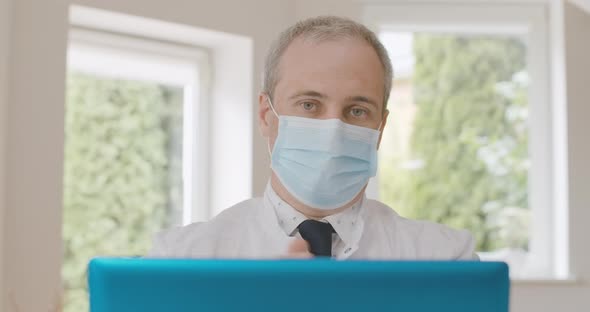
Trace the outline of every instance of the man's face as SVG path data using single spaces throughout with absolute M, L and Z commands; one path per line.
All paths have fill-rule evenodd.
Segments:
M 279 115 L 295 116 L 320 119 L 338 119 L 349 124 L 375 129 L 384 127 L 387 114 L 383 102 L 384 94 L 383 69 L 376 53 L 369 44 L 359 39 L 344 38 L 336 40 L 317 42 L 298 38 L 289 45 L 282 57 L 279 66 L 279 79 L 274 91 L 272 102 Z M 278 133 L 278 119 L 271 111 L 265 94 L 260 94 L 259 114 L 261 133 L 269 138 L 271 150 Z

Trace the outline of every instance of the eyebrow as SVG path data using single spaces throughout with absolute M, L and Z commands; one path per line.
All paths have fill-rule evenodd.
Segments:
M 299 97 L 306 96 L 320 98 L 326 98 L 326 95 L 323 94 L 316 91 L 310 90 L 304 90 L 306 91 L 302 91 L 295 94 L 288 98 L 290 99 L 294 99 Z
M 367 97 L 363 96 L 354 96 L 350 97 L 347 97 L 346 99 L 347 101 L 356 102 L 363 102 L 369 104 L 373 106 L 377 109 L 379 108 L 376 102 L 373 100 Z

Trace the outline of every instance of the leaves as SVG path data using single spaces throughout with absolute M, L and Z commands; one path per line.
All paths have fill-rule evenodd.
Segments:
M 410 152 L 402 157 L 381 159 L 380 169 L 381 193 L 385 202 L 394 207 L 403 215 L 411 218 L 426 219 L 448 224 L 453 227 L 469 229 L 476 237 L 478 250 L 487 251 L 505 247 L 526 249 L 528 244 L 528 207 L 527 188 L 528 166 L 527 118 L 526 75 L 522 70 L 525 66 L 525 47 L 518 39 L 493 37 L 461 37 L 449 35 L 416 34 L 414 42 L 414 51 L 416 59 L 413 86 L 416 111 L 410 143 Z M 409 162 L 420 162 L 421 166 L 409 169 L 403 166 Z M 491 203 L 498 205 L 496 209 L 485 209 Z
M 68 81 L 66 118 L 66 138 L 64 180 L 64 214 L 63 227 L 64 261 L 62 274 L 65 290 L 64 311 L 87 311 L 86 276 L 87 263 L 93 257 L 102 255 L 117 256 L 144 255 L 150 246 L 152 235 L 165 226 L 174 207 L 180 204 L 171 202 L 169 191 L 179 184 L 180 168 L 175 169 L 181 161 L 181 156 L 170 136 L 170 132 L 182 132 L 182 90 L 144 82 L 107 79 L 79 73 L 70 73 Z

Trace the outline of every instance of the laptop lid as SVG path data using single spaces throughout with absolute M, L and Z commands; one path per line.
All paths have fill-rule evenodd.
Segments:
M 88 274 L 91 312 L 166 311 L 325 311 L 408 311 L 421 312 L 442 311 L 465 312 L 507 312 L 509 303 L 509 280 L 507 264 L 497 262 L 400 262 L 378 261 L 294 260 L 207 260 L 98 258 L 90 261 Z

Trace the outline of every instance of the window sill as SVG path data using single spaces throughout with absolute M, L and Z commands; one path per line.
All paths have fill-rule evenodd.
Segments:
M 584 285 L 585 281 L 572 276 L 564 278 L 554 278 L 550 277 L 540 278 L 521 278 L 523 277 L 515 278 L 511 278 L 511 285 L 516 286 L 573 286 L 577 286 Z

